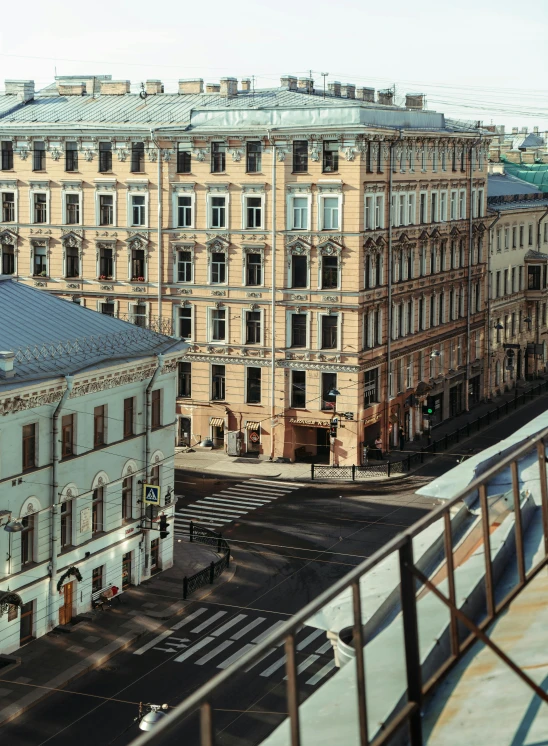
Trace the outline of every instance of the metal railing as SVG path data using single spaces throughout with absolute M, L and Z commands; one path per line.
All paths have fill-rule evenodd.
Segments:
M 206 567 L 189 577 L 185 576 L 183 579 L 183 599 L 185 599 L 194 592 L 200 588 L 208 584 L 212 584 L 230 564 L 230 548 L 227 542 L 222 535 L 204 527 L 198 526 L 191 520 L 189 528 L 189 541 L 203 544 L 215 547 L 215 551 L 223 556 L 216 561 L 213 561 Z
M 215 746 L 218 742 L 214 726 L 215 707 L 222 701 L 222 693 L 235 682 L 238 674 L 250 668 L 275 647 L 283 644 L 285 649 L 285 678 L 280 685 L 285 687 L 289 732 L 286 742 L 294 746 L 300 746 L 303 732 L 300 715 L 300 696 L 298 679 L 296 635 L 309 619 L 349 588 L 352 595 L 353 638 L 356 687 L 345 687 L 346 696 L 356 696 L 360 746 L 381 746 L 407 726 L 411 746 L 423 746 L 421 709 L 425 697 L 477 639 L 481 640 L 544 701 L 548 703 L 548 695 L 485 634 L 486 629 L 548 562 L 548 486 L 546 466 L 546 447 L 548 432 L 546 427 L 536 436 L 517 448 L 456 495 L 397 536 L 311 602 L 266 638 L 182 702 L 152 731 L 142 735 L 135 741 L 135 746 L 160 745 L 178 729 L 180 738 L 184 740 L 189 716 L 199 712 L 200 746 Z M 399 592 L 403 633 L 403 646 L 400 653 L 405 673 L 405 694 L 384 722 L 368 718 L 366 691 L 370 683 L 373 692 L 380 684 L 375 680 L 367 681 L 364 659 L 367 654 L 363 626 L 360 581 L 384 560 L 391 557 L 395 559 L 399 568 Z M 456 569 L 463 560 L 458 557 L 451 516 L 464 500 L 479 496 L 479 509 L 484 547 L 476 559 L 483 567 L 481 587 L 484 598 L 482 620 L 478 623 L 462 612 L 457 604 Z M 509 468 L 511 475 L 515 533 L 513 542 L 503 541 L 510 562 L 517 568 L 516 581 L 504 598 L 499 600 L 495 593 L 495 579 L 491 546 L 492 541 L 487 486 L 496 476 Z M 429 591 L 448 608 L 446 647 L 437 637 L 433 642 L 443 660 L 436 658 L 436 670 L 428 670 L 428 678 L 424 682 L 419 639 L 418 603 Z M 539 562 L 526 571 L 519 464 L 525 457 L 531 457 L 527 464 L 527 479 L 538 480 L 542 515 L 542 555 Z M 435 569 L 429 578 L 421 571 L 413 556 L 413 540 L 439 520 L 443 526 L 444 566 L 441 578 Z M 398 655 L 397 650 L 390 650 L 392 660 Z

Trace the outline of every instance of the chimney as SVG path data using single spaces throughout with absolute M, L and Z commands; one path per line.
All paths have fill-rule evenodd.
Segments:
M 178 90 L 179 94 L 199 94 L 203 93 L 203 79 L 199 78 L 200 79 L 180 79 L 178 82 Z
M 539 128 L 538 126 L 534 126 L 533 129 L 534 134 L 539 134 Z
M 251 89 L 251 79 L 247 78 L 241 80 L 241 90 L 245 92 L 249 92 Z
M 80 96 L 86 93 L 86 87 L 85 83 L 69 84 L 57 83 L 57 89 L 60 96 Z
M 336 97 L 340 97 L 341 95 L 341 84 L 339 81 L 336 81 L 328 83 L 328 90 L 331 95 Z
M 521 132 L 523 134 L 527 134 L 528 132 L 528 127 L 522 127 Z
M 280 82 L 282 88 L 286 88 L 289 90 L 297 90 L 297 77 L 288 75 L 281 78 Z
M 356 88 L 354 84 L 345 84 L 341 86 L 341 96 L 351 99 L 355 99 L 356 95 Z
M 512 134 L 518 134 L 519 130 L 518 131 L 518 127 L 512 127 Z
M 213 93 L 218 94 L 220 93 L 220 84 L 207 84 L 206 87 L 206 93 L 211 94 Z
M 411 109 L 420 109 L 420 110 L 424 109 L 424 102 L 425 98 L 424 94 L 406 94 L 406 102 L 405 107 Z
M 384 105 L 392 105 L 393 101 L 393 93 L 392 89 L 378 90 L 378 103 Z
M 225 77 L 221 78 L 220 85 L 220 92 L 221 96 L 229 97 L 236 97 L 238 92 L 237 79 L 233 77 Z
M 367 87 L 359 87 L 356 91 L 356 98 L 363 101 L 368 102 L 374 103 L 375 99 L 375 89 Z
M 10 378 L 14 377 L 15 373 L 14 368 L 14 364 L 15 354 L 11 351 L 0 351 L 0 378 Z
M 160 80 L 147 80 L 145 84 L 145 91 L 147 95 L 154 95 L 164 93 L 164 86 Z
M 5 80 L 5 95 L 16 95 L 23 104 L 34 99 L 34 80 Z
M 102 95 L 122 95 L 126 94 L 130 92 L 130 81 L 126 80 L 118 81 L 111 80 L 107 81 L 102 81 L 100 91 Z
M 313 93 L 313 87 L 314 81 L 310 78 L 298 78 L 298 89 L 306 93 Z

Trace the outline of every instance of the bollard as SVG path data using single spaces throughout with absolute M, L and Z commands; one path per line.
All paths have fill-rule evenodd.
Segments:
M 314 465 L 312 462 L 311 467 L 311 481 L 315 480 L 314 479 Z
M 214 581 L 214 564 L 213 560 L 210 564 L 210 577 L 209 581 L 211 585 Z

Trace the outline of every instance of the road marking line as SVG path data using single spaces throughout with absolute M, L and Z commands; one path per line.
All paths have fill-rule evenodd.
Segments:
M 256 661 L 244 670 L 246 671 L 244 672 L 248 672 L 263 661 L 272 653 L 277 649 L 275 648 L 271 648 L 262 656 Z
M 205 509 L 204 508 L 210 511 L 218 512 L 227 515 L 234 514 L 239 515 L 243 512 L 237 509 L 233 510 L 226 508 L 217 508 L 206 503 L 205 505 L 200 505 L 199 503 L 195 503 L 188 506 L 188 510 L 195 510 L 197 509 L 201 511 Z
M 235 633 L 231 635 L 231 639 L 237 640 L 244 636 L 248 632 L 260 624 L 262 622 L 266 619 L 262 617 L 258 617 L 258 618 L 252 621 L 248 624 L 242 629 Z
M 270 495 L 279 496 L 287 494 L 287 491 L 285 490 L 273 488 L 269 488 L 264 485 L 252 485 L 247 487 L 231 488 L 226 489 L 234 489 L 246 493 L 251 493 L 256 495 L 268 497 Z
M 210 502 L 214 505 L 226 506 L 230 505 L 234 505 L 249 509 L 255 509 L 261 507 L 261 504 L 251 504 L 247 501 L 243 502 L 239 499 L 229 500 L 230 499 L 210 498 L 204 498 L 208 505 Z
M 217 494 L 222 494 L 230 496 L 239 497 L 244 497 L 247 499 L 251 499 L 259 501 L 257 502 L 267 503 L 271 502 L 277 498 L 271 497 L 263 497 L 259 498 L 255 497 L 250 497 L 257 494 L 254 492 L 250 492 L 227 490 Z
M 286 622 L 280 620 L 271 625 L 270 627 L 258 636 L 251 641 L 256 644 L 261 642 L 273 632 L 278 628 Z
M 172 626 L 171 630 L 178 630 L 185 625 L 207 611 L 207 608 L 203 607 L 198 609 L 184 618 L 184 619 Z
M 308 685 L 314 685 L 327 675 L 335 666 L 334 660 L 331 660 L 325 665 L 313 676 L 305 682 Z
M 285 664 L 286 656 L 285 653 L 279 660 L 274 663 L 268 668 L 259 674 L 264 677 L 268 677 L 269 676 Z
M 204 511 L 200 511 L 196 510 L 195 512 L 188 512 L 187 515 L 190 519 L 194 520 L 197 519 L 203 522 L 210 522 L 215 523 L 218 525 L 223 525 L 223 523 L 228 522 L 234 519 L 234 516 L 211 514 Z
M 211 637 L 205 637 L 179 656 L 173 660 L 176 662 L 181 662 L 185 660 L 191 656 L 195 652 L 204 647 L 215 638 Z
M 141 655 L 158 644 L 160 642 L 171 635 L 173 631 L 170 630 L 163 632 L 151 641 L 140 648 L 132 653 L 136 655 Z
M 235 500 L 240 500 L 250 504 L 257 505 L 257 506 L 267 504 L 271 502 L 270 498 L 267 500 L 244 497 L 242 495 L 235 493 L 221 492 L 223 493 L 215 493 L 211 496 L 203 499 L 220 498 Z
M 217 666 L 217 668 L 222 669 L 228 668 L 230 665 L 236 661 L 246 653 L 256 647 L 251 643 L 245 645 L 241 648 L 235 653 Z
M 213 658 L 216 655 L 234 644 L 232 640 L 228 640 L 223 642 L 203 657 L 197 661 L 196 660 L 196 665 L 203 665 Z
M 239 614 L 220 628 L 211 634 L 217 637 L 221 635 L 227 630 L 244 619 L 247 618 L 247 614 Z
M 297 674 L 301 673 L 312 665 L 319 657 L 318 655 L 311 655 L 297 667 Z M 287 680 L 287 676 L 284 676 L 284 680 Z
M 328 641 L 314 651 L 317 653 L 323 654 L 333 647 L 331 642 L 329 641 Z
M 322 629 L 317 629 L 309 635 L 297 645 L 297 650 L 299 651 L 305 648 L 308 644 L 321 635 L 325 631 Z
M 192 633 L 198 633 L 205 629 L 227 613 L 226 611 L 220 611 L 215 614 L 208 620 L 204 622 L 197 627 L 191 630 Z
M 253 478 L 248 480 L 248 482 L 253 484 L 255 483 L 260 484 L 264 484 L 270 486 L 279 484 L 294 490 L 298 489 L 304 486 L 304 484 L 295 482 L 293 483 L 282 481 L 277 479 L 269 481 L 255 478 Z

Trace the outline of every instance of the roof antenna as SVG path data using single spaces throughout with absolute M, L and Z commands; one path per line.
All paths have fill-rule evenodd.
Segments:
M 323 79 L 323 97 L 325 100 L 326 94 L 326 77 L 330 74 L 327 72 L 321 72 L 320 74 L 322 75 Z
M 143 82 L 141 82 L 141 89 L 139 93 L 139 97 L 143 100 L 146 100 L 147 94 L 146 89 L 145 91 L 145 86 Z
M 252 75 L 252 104 L 254 104 L 255 85 L 255 77 L 256 76 Z

